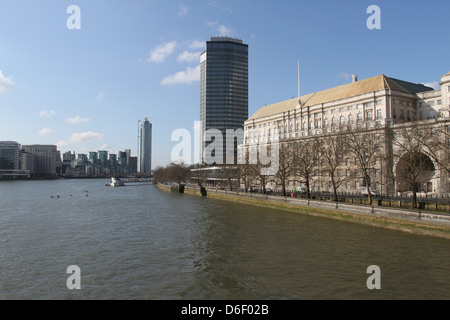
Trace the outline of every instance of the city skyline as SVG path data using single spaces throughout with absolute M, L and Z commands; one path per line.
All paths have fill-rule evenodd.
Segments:
M 108 150 L 111 154 L 129 147 L 136 156 L 138 121 L 148 116 L 153 125 L 153 168 L 170 163 L 171 150 L 177 142 L 171 142 L 171 133 L 179 127 L 194 131 L 194 122 L 200 120 L 200 55 L 211 36 L 229 36 L 242 39 L 249 45 L 249 117 L 262 107 L 297 96 L 297 61 L 300 60 L 302 95 L 349 83 L 353 73 L 362 79 L 381 74 L 437 87 L 442 73 L 450 69 L 438 57 L 450 47 L 440 36 L 448 28 L 447 13 L 450 3 L 433 0 L 426 5 L 404 1 L 393 3 L 386 1 L 351 1 L 344 4 L 325 0 L 317 3 L 284 1 L 278 2 L 205 1 L 196 3 L 153 1 L 134 1 L 130 3 L 99 1 L 54 2 L 42 1 L 35 3 L 16 1 L 2 1 L 0 8 L 0 105 L 2 112 L 0 141 L 16 141 L 21 144 L 55 144 L 61 152 L 72 151 L 87 153 L 92 150 Z M 373 3 L 381 8 L 381 30 L 367 29 L 367 9 Z M 81 30 L 69 30 L 65 22 L 70 16 L 66 10 L 73 3 L 81 8 Z

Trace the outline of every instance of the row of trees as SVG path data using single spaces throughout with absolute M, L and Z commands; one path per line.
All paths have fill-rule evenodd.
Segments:
M 295 181 L 302 184 L 308 198 L 310 199 L 313 185 L 319 180 L 326 181 L 333 193 L 335 201 L 338 201 L 338 191 L 345 182 L 360 181 L 368 191 L 369 204 L 372 204 L 372 194 L 369 190 L 374 190 L 376 185 L 382 188 L 394 190 L 394 184 L 397 183 L 413 193 L 413 205 L 417 206 L 417 193 L 423 184 L 430 180 L 438 169 L 445 175 L 448 184 L 450 156 L 449 150 L 450 140 L 448 123 L 429 125 L 414 122 L 392 128 L 386 128 L 369 131 L 365 130 L 349 131 L 327 136 L 315 136 L 308 138 L 280 142 L 276 145 L 269 143 L 266 147 L 268 156 L 276 154 L 278 161 L 278 167 L 269 175 L 262 170 L 272 164 L 263 165 L 257 156 L 253 157 L 251 147 L 247 146 L 243 161 L 238 165 L 223 165 L 214 176 L 230 189 L 242 186 L 247 191 L 258 186 L 266 194 L 266 184 L 271 182 L 277 185 L 285 197 L 290 187 Z M 192 167 L 174 163 L 164 168 L 156 168 L 153 179 L 160 182 L 169 181 L 175 182 L 190 181 L 198 185 L 206 183 L 208 170 L 191 171 Z

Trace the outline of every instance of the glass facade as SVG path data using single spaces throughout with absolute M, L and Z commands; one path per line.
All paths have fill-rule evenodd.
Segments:
M 20 168 L 21 148 L 19 143 L 11 141 L 6 141 L 4 142 L 0 142 L 0 170 L 19 170 Z
M 200 99 L 201 141 L 200 159 L 205 162 L 205 156 L 204 152 L 205 148 L 212 141 L 204 141 L 204 135 L 205 131 L 211 129 L 217 129 L 221 131 L 224 145 L 223 154 L 226 155 L 226 143 L 225 134 L 227 129 L 243 129 L 244 122 L 248 119 L 248 45 L 243 44 L 242 40 L 225 37 L 213 37 L 207 43 L 206 50 L 201 57 L 201 95 Z M 238 146 L 233 147 L 235 155 Z

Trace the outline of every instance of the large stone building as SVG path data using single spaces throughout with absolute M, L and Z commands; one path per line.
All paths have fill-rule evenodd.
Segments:
M 262 107 L 245 122 L 244 129 L 245 142 L 243 149 L 253 151 L 260 146 L 277 140 L 280 146 L 290 146 L 302 141 L 329 141 L 331 137 L 340 137 L 341 149 L 347 149 L 344 142 L 348 140 L 353 133 L 360 133 L 372 141 L 381 141 L 382 154 L 375 159 L 371 169 L 374 173 L 373 187 L 383 194 L 393 194 L 409 191 L 412 187 L 402 183 L 407 179 L 398 176 L 400 162 L 404 162 L 405 157 L 401 152 L 401 141 L 406 141 L 398 136 L 402 131 L 410 132 L 412 126 L 419 126 L 418 131 L 431 130 L 428 134 L 434 134 L 436 139 L 445 142 L 435 158 L 426 150 L 417 151 L 426 154 L 430 161 L 429 170 L 426 181 L 418 181 L 414 187 L 420 192 L 432 192 L 438 194 L 449 193 L 448 155 L 450 118 L 450 72 L 441 77 L 441 88 L 437 90 L 421 84 L 416 84 L 381 75 L 359 81 L 355 79 L 351 83 Z M 339 176 L 343 177 L 340 181 L 338 192 L 360 192 L 366 183 L 358 173 L 356 159 L 350 152 L 344 152 L 337 168 Z M 317 161 L 310 185 L 312 191 L 331 191 L 332 187 L 330 172 L 325 167 L 323 158 Z M 304 185 L 304 181 L 291 172 L 288 188 L 293 190 Z M 265 187 L 278 188 L 273 178 Z

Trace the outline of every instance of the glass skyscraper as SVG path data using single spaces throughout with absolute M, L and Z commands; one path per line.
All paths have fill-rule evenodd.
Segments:
M 223 141 L 223 154 L 224 158 L 223 163 L 225 163 L 226 147 L 226 129 L 243 129 L 244 121 L 248 120 L 248 45 L 244 44 L 242 40 L 228 37 L 212 37 L 211 41 L 207 41 L 206 50 L 201 56 L 201 77 L 200 118 L 201 122 L 200 133 L 200 161 L 209 163 L 206 160 L 205 147 L 215 140 L 209 139 L 205 139 L 205 132 L 210 129 L 217 129 L 222 133 Z M 232 151 L 236 162 L 237 146 L 242 142 L 239 137 L 229 152 Z
M 140 139 L 140 173 L 151 173 L 151 167 L 152 145 L 152 124 L 148 120 L 146 117 L 141 127 Z

